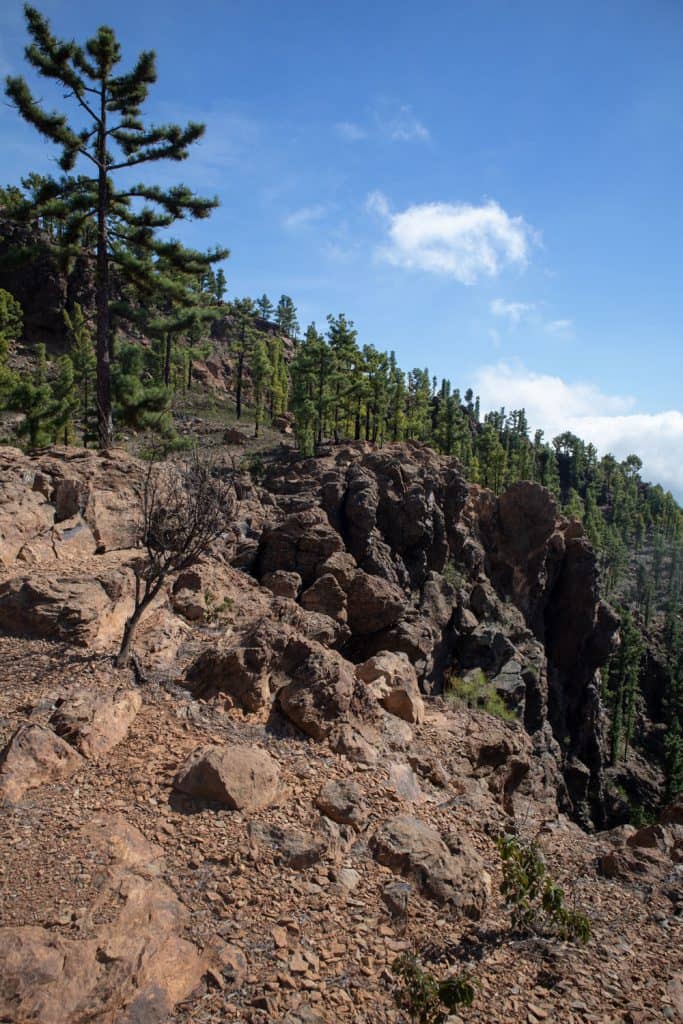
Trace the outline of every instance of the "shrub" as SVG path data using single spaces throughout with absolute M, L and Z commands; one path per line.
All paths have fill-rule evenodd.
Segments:
M 474 998 L 474 985 L 466 974 L 455 975 L 440 981 L 432 974 L 423 968 L 418 958 L 412 953 L 406 952 L 396 959 L 392 965 L 392 971 L 398 979 L 395 994 L 397 1005 L 408 1013 L 411 1021 L 420 1024 L 443 1024 L 450 1012 L 461 1006 L 470 1006 Z
M 517 715 L 507 707 L 503 699 L 481 669 L 476 669 L 466 679 L 458 676 L 451 676 L 446 680 L 445 695 L 447 699 L 475 710 L 480 710 L 506 721 L 517 721 Z
M 503 879 L 501 891 L 511 912 L 513 927 L 525 932 L 549 931 L 563 940 L 587 943 L 590 937 L 590 922 L 587 915 L 566 908 L 564 891 L 552 878 L 536 843 L 524 841 L 510 833 L 499 836 L 497 843 L 503 863 Z

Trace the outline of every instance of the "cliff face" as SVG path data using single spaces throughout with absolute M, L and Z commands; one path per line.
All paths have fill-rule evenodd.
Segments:
M 511 487 L 499 498 L 477 486 L 467 485 L 453 460 L 444 458 L 421 446 L 400 444 L 377 451 L 363 445 L 347 446 L 312 460 L 275 462 L 263 482 L 263 497 L 270 505 L 267 525 L 261 533 L 250 568 L 261 580 L 276 567 L 300 573 L 305 604 L 311 588 L 327 572 L 321 547 L 317 564 L 309 564 L 307 548 L 312 544 L 311 524 L 300 516 L 318 508 L 326 515 L 318 528 L 339 540 L 360 571 L 401 593 L 390 620 L 366 629 L 370 609 L 364 609 L 340 646 L 343 654 L 355 663 L 383 650 L 405 652 L 415 667 L 424 692 L 441 693 L 445 677 L 481 667 L 519 714 L 538 747 L 557 757 L 563 768 L 569 802 L 579 818 L 603 821 L 602 726 L 596 671 L 607 660 L 618 620 L 598 596 L 596 559 L 579 523 L 560 518 L 550 493 L 536 484 L 522 483 Z M 360 587 L 346 588 L 347 602 L 358 603 Z M 287 554 L 278 543 L 285 533 L 289 535 Z

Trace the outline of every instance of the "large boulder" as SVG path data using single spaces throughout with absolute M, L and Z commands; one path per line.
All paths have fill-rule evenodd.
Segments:
M 307 610 L 324 614 L 339 622 L 347 622 L 347 599 L 344 591 L 334 575 L 330 573 L 326 573 L 318 578 L 301 596 L 301 604 Z
M 382 823 L 372 838 L 371 847 L 376 860 L 399 874 L 414 881 L 426 895 L 439 903 L 449 903 L 466 916 L 476 920 L 481 917 L 490 893 L 491 883 L 480 854 L 463 838 L 456 853 L 450 851 L 435 829 L 408 815 L 399 815 Z
M 138 690 L 124 689 L 104 696 L 82 688 L 72 693 L 61 703 L 50 719 L 50 724 L 58 735 L 68 742 L 87 758 L 97 759 L 105 755 L 126 737 L 131 725 L 142 705 L 142 698 Z
M 13 635 L 41 637 L 65 641 L 84 646 L 97 642 L 106 643 L 115 635 L 121 635 L 126 617 L 130 611 L 130 602 L 126 600 L 129 592 L 129 581 L 124 571 L 117 571 L 100 576 L 91 576 L 86 574 L 49 576 L 41 574 L 11 578 L 0 584 L 0 628 Z
M 388 712 L 410 723 L 421 723 L 424 719 L 424 702 L 420 695 L 416 672 L 406 655 L 402 652 L 394 653 L 385 651 L 374 656 L 356 667 L 356 675 L 358 679 L 369 685 L 374 695 Z
M 353 634 L 360 635 L 376 633 L 394 624 L 400 619 L 406 605 L 405 596 L 398 586 L 378 576 L 372 576 L 365 572 L 359 570 L 354 575 L 347 589 L 348 609 L 348 623 Z
M 349 713 L 355 685 L 353 666 L 334 651 L 328 650 L 313 641 L 302 639 L 297 643 L 292 644 L 287 656 L 293 661 L 291 672 L 292 681 L 279 691 L 278 700 L 281 712 L 303 732 L 319 741 L 328 736 L 334 724 Z
M 271 694 L 277 687 L 277 679 L 282 686 L 288 680 L 277 673 L 277 665 L 292 637 L 294 631 L 289 626 L 280 624 L 267 619 L 263 619 L 225 641 L 203 651 L 190 665 L 186 674 L 186 683 L 196 696 L 210 697 L 220 692 L 226 694 L 238 705 L 249 711 L 256 711 L 270 703 Z
M 70 745 L 46 727 L 36 724 L 30 724 L 19 727 L 0 754 L 0 802 L 17 803 L 27 790 L 51 782 L 59 781 L 67 778 L 81 767 L 83 759 Z
M 174 778 L 173 785 L 176 790 L 196 799 L 203 799 L 220 803 L 232 810 L 259 811 L 273 803 L 279 792 L 279 765 L 265 750 L 238 745 L 204 747 L 197 750 L 187 759 Z

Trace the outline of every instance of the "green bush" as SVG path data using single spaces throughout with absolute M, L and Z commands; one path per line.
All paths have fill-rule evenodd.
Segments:
M 474 985 L 465 973 L 449 977 L 441 981 L 423 968 L 418 958 L 413 953 L 405 952 L 392 963 L 392 971 L 398 979 L 395 994 L 397 1005 L 408 1013 L 411 1021 L 417 1024 L 443 1024 L 450 1012 L 461 1006 L 470 1006 L 474 998 Z
M 446 699 L 458 704 L 464 705 L 475 710 L 480 710 L 506 721 L 517 721 L 517 715 L 509 709 L 490 681 L 481 669 L 477 669 L 470 674 L 468 678 L 453 676 L 448 677 L 446 681 L 445 694 Z
M 552 878 L 536 843 L 524 841 L 510 834 L 504 834 L 499 837 L 497 844 L 503 863 L 503 879 L 501 891 L 511 912 L 513 927 L 524 932 L 550 932 L 563 940 L 587 943 L 590 937 L 590 922 L 587 915 L 566 908 L 564 891 Z

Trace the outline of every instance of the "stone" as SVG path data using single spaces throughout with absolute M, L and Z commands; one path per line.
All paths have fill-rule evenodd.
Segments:
M 200 622 L 204 620 L 206 615 L 207 609 L 206 601 L 203 594 L 189 589 L 181 589 L 173 592 L 172 603 L 174 611 L 190 622 Z
M 361 876 L 358 871 L 352 868 L 341 868 L 336 872 L 335 879 L 338 884 L 346 891 L 351 892 L 357 888 L 361 880 Z
M 405 596 L 398 586 L 377 576 L 358 570 L 352 579 L 347 589 L 348 611 L 348 624 L 353 634 L 361 636 L 378 632 L 391 626 L 399 620 L 405 608 Z
M 368 810 L 363 800 L 363 792 L 358 784 L 351 779 L 334 779 L 325 784 L 316 798 L 316 807 L 327 817 L 339 824 L 349 825 L 358 830 L 362 829 L 367 822 Z
M 269 590 L 276 596 L 295 600 L 300 592 L 302 583 L 301 576 L 296 572 L 289 572 L 281 570 L 276 570 L 265 575 L 261 580 L 261 584 Z
M 416 883 L 427 896 L 441 904 L 449 903 L 467 917 L 476 920 L 481 917 L 490 893 L 491 882 L 480 855 L 470 844 L 463 842 L 459 854 L 453 855 L 436 830 L 409 815 L 399 815 L 382 823 L 372 838 L 370 846 L 377 861 Z
M 50 724 L 56 733 L 77 749 L 82 755 L 90 759 L 97 759 L 105 755 L 126 737 L 131 725 L 142 705 L 142 697 L 137 690 L 124 689 L 108 695 L 100 695 L 80 688 L 61 701 L 50 720 Z
M 389 766 L 389 784 L 392 789 L 402 800 L 412 803 L 422 800 L 423 795 L 414 773 L 409 765 L 394 763 Z
M 279 767 L 276 761 L 266 752 L 257 748 L 238 745 L 201 747 L 191 755 L 177 773 L 172 783 L 176 790 L 196 799 L 203 799 L 220 803 L 233 810 L 255 811 L 263 809 L 274 802 L 279 792 Z
M 0 628 L 13 635 L 40 637 L 70 642 L 82 646 L 90 645 L 94 641 L 108 642 L 113 635 L 120 636 L 127 616 L 133 605 L 125 600 L 128 582 L 124 573 L 118 572 L 105 577 L 97 577 L 82 573 L 77 576 L 52 575 L 48 578 L 41 575 L 15 577 L 0 583 Z
M 328 736 L 335 722 L 348 713 L 354 690 L 353 667 L 335 652 L 326 649 L 313 641 L 300 640 L 298 653 L 303 655 L 302 660 L 291 670 L 292 682 L 281 688 L 278 694 L 279 706 L 284 715 L 306 734 L 317 740 L 322 740 Z M 295 657 L 293 650 L 288 656 Z
M 316 864 L 322 857 L 326 850 L 325 842 L 301 831 L 262 822 L 252 822 L 249 826 L 249 832 L 250 838 L 258 843 L 271 847 L 279 859 L 288 866 L 298 870 L 308 868 Z
M 310 586 L 319 574 L 319 566 L 333 554 L 344 549 L 343 540 L 330 524 L 323 511 L 316 507 L 289 516 L 279 525 L 265 528 L 260 540 L 257 573 L 261 579 L 276 571 L 295 572 L 299 574 L 305 587 Z
M 424 719 L 424 702 L 420 694 L 416 672 L 405 653 L 382 651 L 356 667 L 356 677 L 370 686 L 376 698 L 388 712 L 410 723 L 421 723 Z
M 347 622 L 347 599 L 344 591 L 334 575 L 330 573 L 326 573 L 318 578 L 301 596 L 301 605 L 307 610 L 324 614 L 339 622 Z
M 396 881 L 389 883 L 383 887 L 381 894 L 381 898 L 392 918 L 400 920 L 406 917 L 410 897 L 413 891 L 413 886 L 408 882 Z
M 368 765 L 375 765 L 379 760 L 379 752 L 374 743 L 380 742 L 380 737 L 368 726 L 364 723 L 357 721 L 355 722 L 346 722 L 333 729 L 329 738 L 331 748 L 338 753 L 344 754 L 351 762 Z
M 66 742 L 49 729 L 36 723 L 22 726 L 16 731 L 0 754 L 0 802 L 17 803 L 26 791 L 50 782 L 60 781 L 67 778 L 80 768 L 83 763 L 82 757 Z

